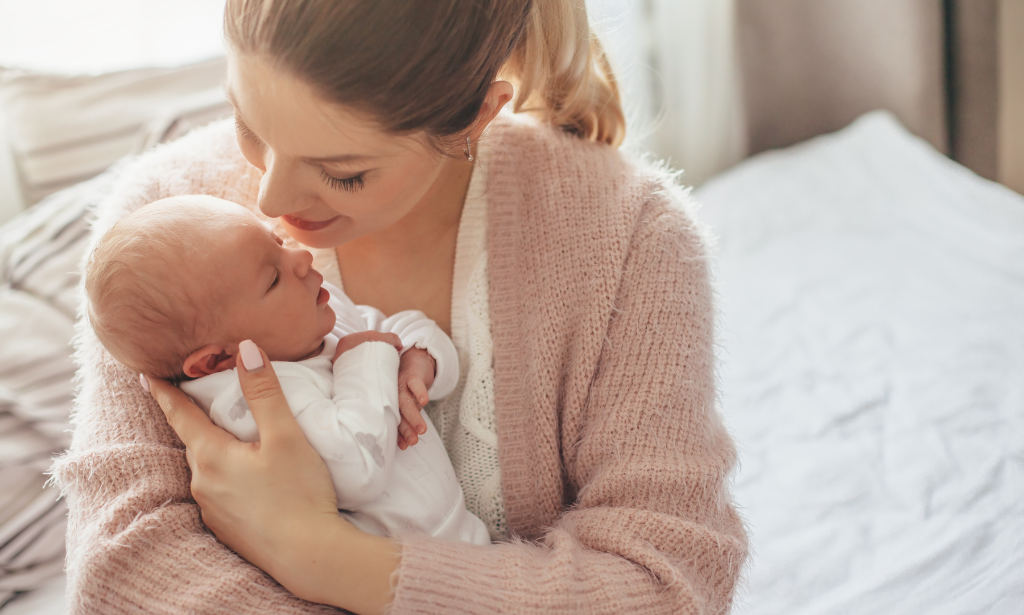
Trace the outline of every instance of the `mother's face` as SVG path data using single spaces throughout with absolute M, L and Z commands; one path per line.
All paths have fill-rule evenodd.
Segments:
M 397 136 L 380 130 L 370 118 L 320 99 L 310 86 L 257 57 L 233 53 L 229 55 L 227 88 L 235 109 L 238 145 L 248 161 L 264 172 L 257 201 L 262 212 L 271 217 L 281 217 L 291 235 L 308 246 L 329 248 L 389 227 L 411 211 L 435 185 L 451 159 L 437 153 L 415 136 Z

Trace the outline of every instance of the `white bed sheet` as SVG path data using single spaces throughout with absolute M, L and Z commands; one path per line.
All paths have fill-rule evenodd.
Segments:
M 789 149 L 758 156 L 696 190 L 702 217 L 719 237 L 715 272 L 719 284 L 722 410 L 741 452 L 734 495 L 751 530 L 753 556 L 733 612 L 740 614 L 911 614 L 1024 613 L 1024 198 L 953 163 L 904 130 L 890 115 L 874 112 L 844 130 Z

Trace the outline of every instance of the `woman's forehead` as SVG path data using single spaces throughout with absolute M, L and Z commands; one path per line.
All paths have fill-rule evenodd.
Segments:
M 369 116 L 326 101 L 308 84 L 257 56 L 229 52 L 228 73 L 225 90 L 239 120 L 262 141 L 271 147 L 276 154 L 317 161 L 353 161 L 357 159 L 391 155 L 401 138 L 382 130 Z

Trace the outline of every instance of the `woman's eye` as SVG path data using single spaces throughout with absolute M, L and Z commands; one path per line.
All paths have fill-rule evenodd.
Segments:
M 364 172 L 355 176 L 347 178 L 337 178 L 328 174 L 325 170 L 321 169 L 321 177 L 332 189 L 341 190 L 352 192 L 362 189 L 364 186 Z

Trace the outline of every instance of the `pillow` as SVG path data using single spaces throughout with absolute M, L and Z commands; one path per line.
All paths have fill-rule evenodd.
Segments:
M 231 113 L 221 88 L 226 65 L 223 57 L 178 68 L 152 68 L 124 71 L 94 76 L 61 76 L 0 68 L 0 105 L 6 118 L 8 141 L 25 206 L 30 206 L 49 194 L 98 175 L 120 158 L 143 151 L 146 147 Z
M 69 444 L 74 367 L 70 344 L 79 301 L 80 266 L 88 243 L 94 205 L 108 195 L 118 169 L 107 170 L 111 163 L 156 144 L 173 140 L 194 128 L 231 113 L 221 89 L 225 61 L 215 60 L 177 69 L 146 69 L 89 77 L 64 77 L 0 70 L 0 101 L 7 115 L 10 151 L 21 187 L 31 203 L 48 196 L 0 228 L 0 390 L 0 609 L 24 602 L 26 592 L 59 584 L 63 573 L 66 506 L 55 486 L 44 487 L 51 456 Z M 0 168 L 7 149 L 0 138 Z
M 0 355 L 0 606 L 61 576 L 63 568 L 66 506 L 55 486 L 44 487 L 51 456 L 70 444 L 69 416 L 73 395 L 73 377 L 76 367 L 72 359 L 71 341 L 78 303 L 79 267 L 89 240 L 89 225 L 95 204 L 109 192 L 114 172 L 109 172 L 53 195 L 0 228 Z

